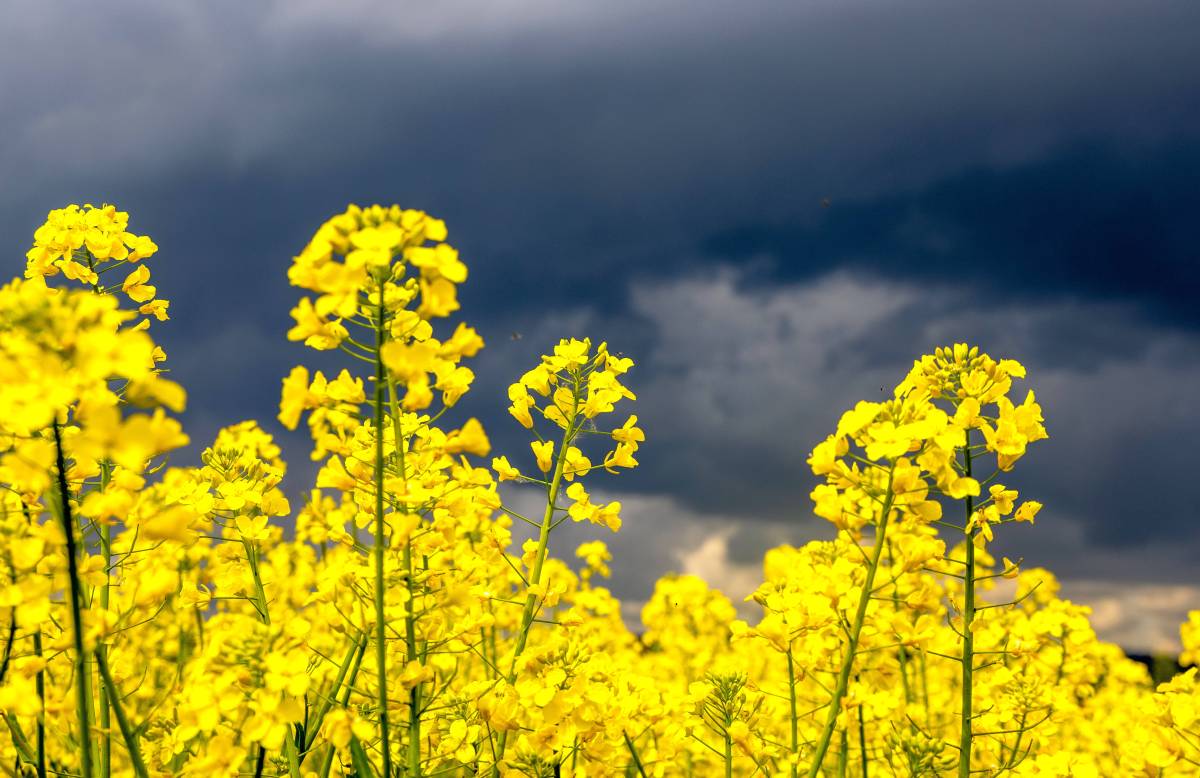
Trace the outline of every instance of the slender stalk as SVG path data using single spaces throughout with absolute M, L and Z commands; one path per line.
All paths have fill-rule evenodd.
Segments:
M 101 749 L 101 774 L 107 778 L 112 775 L 112 744 L 109 690 L 107 685 L 102 683 L 99 690 L 100 696 L 99 702 L 100 724 L 102 732 Z M 102 609 L 107 612 L 110 602 L 111 580 L 111 560 L 112 528 L 111 524 L 105 523 L 102 528 L 100 537 L 101 549 L 105 562 L 105 580 L 100 596 Z M 106 491 L 109 479 L 109 463 L 101 462 L 100 491 Z M 96 663 L 102 663 L 107 657 L 107 645 L 101 641 L 96 648 Z
M 421 759 L 420 755 L 421 735 L 421 684 L 413 684 L 409 691 L 408 748 L 407 752 L 408 762 L 408 775 L 421 776 Z M 415 619 L 410 607 L 406 619 L 406 642 L 407 662 L 417 661 L 418 655 L 415 628 Z M 412 563 L 411 546 L 406 543 L 403 555 L 407 573 L 406 584 L 409 591 L 409 603 L 415 602 L 412 596 Z
M 413 561 L 411 543 L 405 543 L 402 553 L 402 560 L 405 570 L 405 583 L 408 595 L 405 619 L 406 662 L 421 661 L 424 665 L 424 658 L 418 650 L 416 631 L 416 617 L 411 606 L 415 601 L 413 582 Z M 409 775 L 419 776 L 421 772 L 420 745 L 421 739 L 421 684 L 414 684 L 409 693 L 408 745 L 407 754 Z M 388 399 L 394 433 L 396 451 L 402 480 L 407 484 L 407 473 L 399 405 L 394 382 L 389 377 L 387 381 Z
M 33 761 L 33 755 L 29 748 L 27 739 L 22 731 L 15 715 L 11 713 L 6 713 L 2 716 L 9 729 L 11 737 L 11 741 L 17 753 L 18 760 L 18 766 L 21 761 L 28 763 Z
M 389 728 L 386 650 L 384 574 L 385 530 L 384 501 L 384 393 L 387 375 L 382 356 L 382 348 L 386 339 L 385 318 L 385 280 L 379 276 L 377 311 L 375 326 L 375 355 L 376 381 L 374 389 L 374 404 L 375 458 L 374 466 L 375 496 L 374 569 L 375 631 L 378 695 L 380 742 L 384 778 L 391 778 L 392 771 Z
M 564 431 L 559 449 L 556 453 L 555 468 L 548 491 L 547 504 L 540 529 L 534 565 L 529 582 L 532 587 L 540 584 L 542 571 L 548 552 L 548 541 L 552 526 L 566 458 L 565 453 L 572 439 L 571 424 Z M 521 624 L 509 674 L 509 681 L 514 683 L 516 664 L 526 645 L 534 617 L 538 596 L 531 592 L 527 596 L 522 615 Z
M 548 542 L 552 528 L 557 501 L 563 475 L 565 460 L 565 453 L 573 437 L 573 430 L 575 411 L 573 410 L 556 453 L 554 473 L 547 489 L 547 503 L 540 529 L 533 570 L 529 579 L 529 587 L 540 585 L 543 566 L 548 553 Z M 533 621 L 538 597 L 530 591 L 526 598 L 510 668 L 506 680 L 510 683 L 515 683 L 517 662 L 526 645 Z M 498 772 L 498 763 L 505 753 L 508 731 L 500 733 L 496 754 L 497 767 L 493 772 Z
M 345 685 L 341 693 L 341 698 L 337 703 L 342 707 L 346 707 L 352 692 L 368 642 L 365 635 L 358 645 L 358 650 L 356 654 Z M 322 760 L 321 767 L 317 774 L 322 778 L 328 778 L 335 755 L 335 748 L 331 743 Z
M 142 757 L 137 741 L 137 736 L 125 712 L 117 689 L 107 663 L 106 655 L 97 653 L 96 662 L 106 696 L 128 751 L 132 768 L 137 778 L 147 778 L 148 772 Z
M 646 778 L 646 774 L 635 745 L 633 741 L 629 736 L 627 732 L 623 732 L 624 740 L 629 751 L 638 774 L 642 778 Z
M 971 770 L 974 643 L 972 629 L 975 613 L 975 549 L 974 538 L 978 529 L 971 526 L 971 519 L 974 512 L 972 496 L 967 495 L 965 499 L 967 524 L 966 537 L 966 569 L 964 575 L 963 643 L 961 664 L 962 668 L 961 728 L 960 732 L 958 778 L 969 778 Z M 966 433 L 964 449 L 964 471 L 967 478 L 971 477 L 972 463 L 970 444 L 970 429 Z
M 726 727 L 724 734 L 724 752 L 725 778 L 732 778 L 733 772 L 732 740 Z
M 12 656 L 13 645 L 14 645 L 18 628 L 17 608 L 11 608 L 10 614 L 9 626 L 4 644 L 3 655 L 0 659 L 0 684 L 2 684 L 6 678 Z M 11 580 L 14 585 L 18 584 L 18 578 L 14 569 L 11 575 Z
M 891 476 L 889 473 L 888 487 L 875 537 L 874 547 L 851 629 L 847 650 L 838 677 L 838 682 L 829 705 L 828 715 L 809 769 L 808 778 L 816 778 L 819 774 L 836 726 L 842 700 L 845 696 L 867 610 L 885 543 L 889 517 L 894 500 Z
M 44 668 L 38 670 L 35 680 L 35 686 L 39 701 L 39 709 L 36 728 L 36 762 L 37 778 L 47 778 L 45 731 L 46 698 L 45 691 L 45 675 Z M 35 656 L 41 659 L 43 655 L 41 630 L 40 626 L 33 634 Z
M 360 654 L 361 637 L 357 635 L 351 639 L 350 647 L 345 657 L 340 665 L 332 686 L 328 694 L 318 707 L 312 720 L 314 724 L 306 730 L 304 745 L 304 753 L 300 754 L 299 759 L 302 763 L 315 741 L 321 725 L 333 704 L 352 665 Z
M 268 603 L 258 564 L 258 551 L 257 544 L 243 538 L 242 542 L 245 551 L 255 587 L 255 608 L 263 624 L 269 626 L 271 622 Z M 260 775 L 265 762 L 266 748 L 260 744 L 257 758 L 256 775 Z
M 300 763 L 295 740 L 290 731 L 285 738 L 284 747 L 285 756 L 287 761 L 288 772 L 289 778 L 300 778 Z
M 101 775 L 107 778 L 112 775 L 112 743 L 109 690 L 102 682 L 99 688 L 99 708 L 101 735 Z M 106 612 L 110 599 L 111 577 L 111 554 L 112 532 L 111 525 L 105 524 L 101 531 L 101 549 L 105 559 L 105 581 L 101 593 L 101 605 Z M 110 475 L 110 465 L 106 462 L 100 462 L 100 492 L 106 491 Z M 103 661 L 107 654 L 107 646 L 101 641 L 95 651 L 97 662 Z M 90 251 L 86 250 L 84 252 L 89 270 L 95 271 L 95 259 Z M 91 283 L 93 293 L 100 294 L 102 290 L 97 280 Z
M 56 418 L 52 426 L 56 449 L 57 476 L 60 502 L 60 517 L 65 535 L 70 591 L 70 603 L 75 659 L 77 716 L 80 729 L 80 766 L 82 778 L 91 778 L 93 774 L 93 764 L 91 748 L 91 718 L 92 714 L 91 687 L 87 653 L 84 640 L 83 609 L 83 591 L 78 566 L 78 553 L 66 474 L 66 468 L 59 424 Z
M 791 757 L 790 774 L 792 778 L 796 778 L 798 770 L 796 761 L 799 747 L 796 684 L 793 653 L 790 641 L 786 655 L 787 659 L 790 712 L 790 735 Z
M 257 544 L 243 539 L 243 543 L 255 588 L 255 607 L 263 624 L 269 626 L 271 622 L 268 603 L 258 564 L 258 551 Z
M 46 707 L 45 684 L 45 670 L 43 663 L 39 661 L 40 668 L 37 672 L 35 678 L 35 688 L 39 701 L 39 708 L 36 724 L 36 772 L 37 778 L 47 778 L 45 739 L 45 719 Z M 33 646 L 34 654 L 40 661 L 43 657 L 42 636 L 40 626 L 33 631 Z M 32 524 L 33 518 L 28 508 L 23 506 L 23 512 L 27 523 Z

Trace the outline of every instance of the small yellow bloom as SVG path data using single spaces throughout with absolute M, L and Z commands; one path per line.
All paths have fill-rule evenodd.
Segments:
M 500 481 L 519 480 L 522 476 L 518 469 L 512 466 L 505 455 L 492 459 L 492 468 L 497 474 Z
M 548 473 L 554 466 L 554 445 L 553 441 L 535 442 L 530 444 L 536 459 L 538 468 L 544 473 Z

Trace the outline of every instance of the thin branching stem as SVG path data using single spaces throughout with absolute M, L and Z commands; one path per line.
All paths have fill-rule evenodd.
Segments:
M 841 703 L 846 694 L 857 651 L 858 642 L 863 628 L 876 574 L 886 541 L 886 532 L 894 498 L 892 487 L 893 469 L 889 474 L 887 495 L 882 506 L 872 554 L 849 635 L 846 651 L 838 677 L 838 682 L 831 700 L 826 722 L 819 737 L 807 778 L 816 778 L 820 773 L 823 761 L 830 745 L 841 707 Z
M 83 611 L 84 595 L 79 571 L 77 541 L 70 500 L 60 426 L 57 418 L 52 425 L 56 454 L 57 475 L 60 504 L 60 518 L 65 537 L 70 591 L 69 593 L 75 665 L 76 703 L 79 728 L 81 778 L 92 778 L 93 772 L 91 719 L 92 715 L 91 686 L 84 636 Z
M 966 515 L 966 569 L 964 575 L 964 596 L 962 642 L 961 720 L 960 725 L 958 778 L 971 778 L 972 718 L 974 657 L 974 640 L 972 626 L 975 615 L 975 534 L 978 530 L 971 523 L 974 509 L 972 496 L 968 494 L 965 499 Z M 972 471 L 972 458 L 970 446 L 970 431 L 967 429 L 964 450 L 964 473 L 969 479 Z
M 375 520 L 373 553 L 374 561 L 375 653 L 378 686 L 377 699 L 383 776 L 390 778 L 392 773 L 389 724 L 386 654 L 385 571 L 385 546 L 386 542 L 384 504 L 384 397 L 387 375 L 381 352 L 386 336 L 385 309 L 385 281 L 379 277 L 376 328 L 374 411 L 375 452 L 374 465 L 375 497 Z

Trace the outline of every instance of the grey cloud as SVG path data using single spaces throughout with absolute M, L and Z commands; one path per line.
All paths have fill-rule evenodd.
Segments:
M 590 492 L 594 502 L 621 501 L 623 525 L 618 534 L 587 523 L 565 523 L 551 535 L 552 554 L 578 567 L 573 551 L 583 542 L 597 539 L 604 540 L 613 556 L 612 577 L 604 584 L 622 601 L 627 622 L 637 625 L 641 608 L 651 596 L 657 580 L 669 574 L 696 574 L 731 598 L 748 618 L 755 610 L 741 601 L 761 583 L 763 551 L 784 543 L 798 543 L 809 539 L 800 527 L 781 523 L 747 522 L 739 515 L 702 514 L 690 509 L 670 495 L 633 494 L 621 491 L 621 479 L 615 479 Z M 524 515 L 540 517 L 545 504 L 544 494 L 535 489 L 522 487 L 505 489 L 506 505 Z M 535 533 L 518 521 L 514 531 L 518 544 Z
M 597 500 L 621 499 L 624 525 L 618 535 L 588 524 L 564 524 L 551 538 L 552 553 L 578 568 L 573 549 L 592 538 L 606 541 L 613 555 L 611 579 L 603 582 L 622 602 L 626 622 L 637 629 L 642 608 L 660 577 L 673 573 L 697 575 L 731 599 L 742 617 L 753 621 L 759 615 L 756 605 L 743 601 L 761 582 L 764 551 L 781 544 L 800 545 L 809 540 L 831 538 L 831 528 L 810 523 L 746 521 L 743 516 L 696 513 L 667 495 L 625 495 L 618 490 L 595 493 Z M 1131 568 L 1128 555 L 1114 554 L 1111 550 L 1087 551 L 1091 564 L 1059 564 L 1052 567 L 1062 583 L 1062 596 L 1093 609 L 1092 622 L 1100 637 L 1133 652 L 1170 654 L 1179 651 L 1179 626 L 1200 603 L 1200 584 L 1144 581 L 1145 560 Z M 1056 525 L 1044 520 L 1036 529 L 1016 528 L 1027 536 L 1019 540 L 1029 547 L 1040 542 L 1086 544 L 1078 524 Z M 526 515 L 540 515 L 545 498 L 534 488 L 507 489 L 505 494 L 510 506 Z M 1149 558 L 1179 562 L 1183 554 L 1166 542 L 1151 550 Z M 1036 553 L 1024 555 L 1026 568 L 1047 563 Z M 520 539 L 532 535 L 529 529 L 518 526 L 516 533 Z M 997 591 L 997 600 L 1007 596 Z
M 768 288 L 743 283 L 738 271 L 726 267 L 717 272 L 631 288 L 631 301 L 646 348 L 630 378 L 640 393 L 635 409 L 648 435 L 639 470 L 604 485 L 605 498 L 622 499 L 625 529 L 608 539 L 616 556 L 613 590 L 630 604 L 631 618 L 657 578 L 670 571 L 699 573 L 738 601 L 761 575 L 761 554 L 773 545 L 830 537 L 830 526 L 811 516 L 805 455 L 833 426 L 842 409 L 891 389 L 916 357 L 937 345 L 963 340 L 979 344 L 994 355 L 1021 359 L 1029 369 L 1028 383 L 1044 407 L 1051 438 L 1034 446 L 1007 482 L 1046 505 L 1036 524 L 1007 526 L 994 550 L 1058 573 L 1069 597 L 1095 606 L 1101 635 L 1134 650 L 1173 650 L 1178 623 L 1195 599 L 1196 512 L 1186 488 L 1190 462 L 1177 454 L 1200 430 L 1190 411 L 1200 379 L 1200 344 L 1190 331 L 1162 326 L 1129 305 L 1073 301 L 988 305 L 966 287 L 923 287 L 846 274 Z M 613 324 L 595 310 L 574 320 L 577 326 L 604 331 Z M 562 537 L 567 546 L 598 533 L 586 524 Z
M 1036 445 L 1008 482 L 1048 505 L 1037 532 L 1021 539 L 1034 544 L 1037 565 L 1086 559 L 1081 549 L 1112 549 L 1163 542 L 1196 543 L 1195 510 L 1185 489 L 1188 460 L 1174 455 L 1170 441 L 1186 441 L 1200 434 L 1200 425 L 1189 411 L 1200 379 L 1200 346 L 1190 332 L 1157 325 L 1130 306 L 1070 301 L 987 306 L 966 287 L 928 288 L 839 273 L 810 282 L 764 288 L 741 283 L 737 272 L 727 267 L 719 272 L 633 288 L 630 306 L 642 324 L 646 346 L 630 379 L 640 394 L 635 410 L 649 437 L 643 467 L 621 485 L 624 491 L 671 494 L 697 514 L 736 515 L 743 521 L 794 522 L 803 536 L 814 531 L 807 494 L 814 483 L 804 462 L 809 450 L 832 429 L 841 412 L 858 401 L 889 393 L 917 357 L 939 345 L 962 341 L 977 343 L 995 356 L 1021 359 L 1029 368 L 1028 384 L 1043 405 L 1052 439 Z M 1162 558 L 1162 566 L 1144 558 L 1137 563 L 1169 579 L 1187 575 L 1182 560 Z M 1043 537 L 1040 526 L 1061 521 L 1079 534 Z M 596 315 L 595 328 L 604 330 L 604 316 Z
M 1122 581 L 1082 580 L 1065 583 L 1062 595 L 1092 608 L 1091 623 L 1102 638 L 1120 645 L 1130 652 L 1173 655 L 1180 650 L 1179 625 L 1187 620 L 1187 615 L 1200 601 L 1200 587 L 1194 585 L 1132 584 Z

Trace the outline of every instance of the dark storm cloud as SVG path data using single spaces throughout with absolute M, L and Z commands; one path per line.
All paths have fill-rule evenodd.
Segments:
M 1073 297 L 1135 300 L 1164 319 L 1200 327 L 1200 252 L 1197 248 L 1194 215 L 1200 211 L 1200 141 L 1192 140 L 1132 149 L 1106 144 L 1063 149 L 1036 160 L 1005 168 L 975 168 L 948 177 L 920 190 L 837 204 L 818 223 L 780 227 L 744 226 L 711 237 L 707 247 L 718 256 L 773 255 L 783 274 L 798 278 L 822 271 L 822 259 L 834 258 L 839 265 L 873 270 L 898 279 L 972 282 L 990 297 Z
M 798 541 L 823 529 L 809 519 L 804 456 L 851 401 L 891 387 L 913 357 L 938 343 L 967 339 L 1027 361 L 1055 435 L 1025 486 L 1059 513 L 1062 532 L 1045 534 L 1044 560 L 1082 576 L 1077 545 L 1087 541 L 1101 553 L 1136 541 L 1148 557 L 1118 556 L 1130 577 L 1183 575 L 1167 540 L 1196 549 L 1183 458 L 1161 454 L 1200 431 L 1190 409 L 1200 383 L 1195 230 L 1200 172 L 1200 5 L 1193 3 L 1018 2 L 986 8 L 947 3 L 455 2 L 428 4 L 296 1 L 272 3 L 21 3 L 7 9 L 0 34 L 0 233 L 16 274 L 30 232 L 48 209 L 70 201 L 115 201 L 163 247 L 154 278 L 173 303 L 173 321 L 157 329 L 192 400 L 186 424 L 199 444 L 227 422 L 274 416 L 280 377 L 294 364 L 321 360 L 282 339 L 296 292 L 285 285 L 284 268 L 321 220 L 350 202 L 399 202 L 444 216 L 473 276 L 461 291 L 465 314 L 490 341 L 476 365 L 480 380 L 459 416 L 503 414 L 503 386 L 557 336 L 592 334 L 641 359 L 633 380 L 651 438 L 643 470 L 618 483 L 635 498 L 627 523 L 645 575 L 673 556 L 636 513 L 669 514 L 668 526 L 701 528 L 736 565 L 792 526 Z M 306 481 L 303 434 L 288 436 L 296 490 Z M 498 445 L 524 450 L 517 433 L 500 421 L 491 426 Z M 760 522 L 729 537 L 713 534 L 720 519 Z

